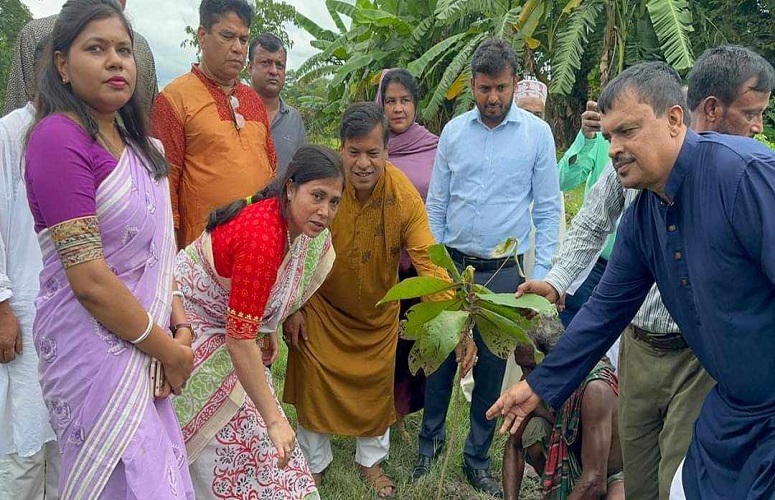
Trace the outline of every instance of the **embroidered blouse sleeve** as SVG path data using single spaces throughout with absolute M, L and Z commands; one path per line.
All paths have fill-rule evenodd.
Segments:
M 283 258 L 286 236 L 285 225 L 274 210 L 261 208 L 243 212 L 227 229 L 232 232 L 232 284 L 227 317 L 226 332 L 229 337 L 240 339 L 253 339 L 257 337 L 259 326 L 280 266 Z
M 30 204 L 38 226 L 42 226 L 50 230 L 53 242 L 65 269 L 87 261 L 103 258 L 103 248 L 96 215 L 96 192 L 94 171 L 88 149 L 88 136 L 75 124 L 63 117 L 56 116 L 40 125 L 31 135 L 27 149 L 25 177 L 27 181 Z

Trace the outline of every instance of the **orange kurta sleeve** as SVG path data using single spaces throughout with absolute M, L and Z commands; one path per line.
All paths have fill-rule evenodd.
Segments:
M 417 200 L 408 206 L 408 220 L 404 227 L 404 243 L 411 261 L 419 276 L 433 276 L 451 282 L 448 272 L 444 269 L 433 264 L 430 260 L 428 248 L 436 243 L 430 230 L 426 209 L 418 193 Z M 454 291 L 445 291 L 427 297 L 428 301 L 449 300 L 454 299 Z
M 212 234 L 213 254 L 218 275 L 232 279 L 226 325 L 226 334 L 232 338 L 243 339 L 253 339 L 257 337 L 262 317 L 284 255 L 286 242 L 287 226 L 280 216 L 276 200 L 267 200 L 244 208 L 236 218 L 215 229 Z
M 185 154 L 186 140 L 183 120 L 165 94 L 161 92 L 156 99 L 152 109 L 152 135 L 161 141 L 163 145 L 166 159 L 169 166 L 168 178 L 170 189 L 174 226 L 176 230 L 180 227 L 179 190 L 181 176 L 185 166 Z
M 416 198 L 410 205 L 406 207 L 407 212 L 403 232 L 403 243 L 419 276 L 432 276 L 447 280 L 449 279 L 447 272 L 430 261 L 428 250 L 435 242 L 429 227 L 428 219 L 423 202 L 417 193 Z

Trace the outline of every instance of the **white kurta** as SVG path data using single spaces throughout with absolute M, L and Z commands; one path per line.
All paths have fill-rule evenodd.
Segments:
M 27 195 L 22 173 L 22 157 L 26 133 L 34 118 L 34 107 L 29 104 L 0 119 L 0 301 L 8 300 L 11 308 L 20 323 L 23 339 L 23 354 L 10 363 L 0 364 L 0 456 L 13 453 L 26 457 L 33 455 L 41 449 L 44 443 L 55 439 L 55 435 L 48 421 L 48 412 L 44 404 L 38 378 L 38 358 L 33 344 L 32 327 L 35 311 L 34 303 L 39 287 L 39 274 L 42 268 L 42 256 L 34 229 L 34 221 L 28 205 Z

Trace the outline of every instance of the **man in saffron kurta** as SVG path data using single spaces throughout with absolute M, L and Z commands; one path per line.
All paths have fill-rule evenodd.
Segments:
M 240 82 L 238 78 L 246 58 L 249 29 L 253 11 L 247 3 L 226 7 L 205 0 L 200 9 L 200 26 L 197 34 L 202 52 L 201 62 L 192 66 L 191 72 L 179 77 L 166 86 L 155 102 L 152 116 L 153 134 L 162 141 L 170 168 L 169 179 L 178 248 L 184 248 L 203 232 L 208 216 L 213 209 L 255 193 L 269 183 L 275 175 L 277 161 L 266 110 L 262 101 L 252 88 Z
M 399 304 L 395 302 L 378 307 L 374 306 L 398 280 L 398 267 L 402 251 L 406 248 L 419 275 L 446 277 L 446 272 L 430 263 L 427 250 L 434 243 L 421 197 L 406 175 L 387 161 L 388 122 L 381 109 L 373 103 L 352 104 L 344 115 L 341 128 L 342 149 L 348 180 L 337 215 L 330 228 L 338 258 L 327 280 L 301 311 L 306 331 L 306 339 L 293 345 L 289 355 L 284 400 L 296 406 L 299 425 L 297 435 L 314 475 L 322 473 L 332 460 L 328 434 L 357 436 L 356 462 L 360 463 L 364 475 L 380 496 L 392 495 L 394 487 L 378 466 L 387 456 L 389 445 L 389 426 L 394 423 L 393 379 L 399 320 Z M 291 317 L 285 324 L 286 339 L 297 329 Z

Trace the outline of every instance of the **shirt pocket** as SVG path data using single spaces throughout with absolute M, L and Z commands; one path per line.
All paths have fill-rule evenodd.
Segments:
M 517 146 L 501 152 L 497 155 L 494 162 L 487 168 L 490 170 L 489 175 L 496 187 L 493 194 L 498 198 L 498 194 L 507 199 L 520 198 L 525 196 L 527 191 L 531 188 L 536 157 L 534 149 Z

